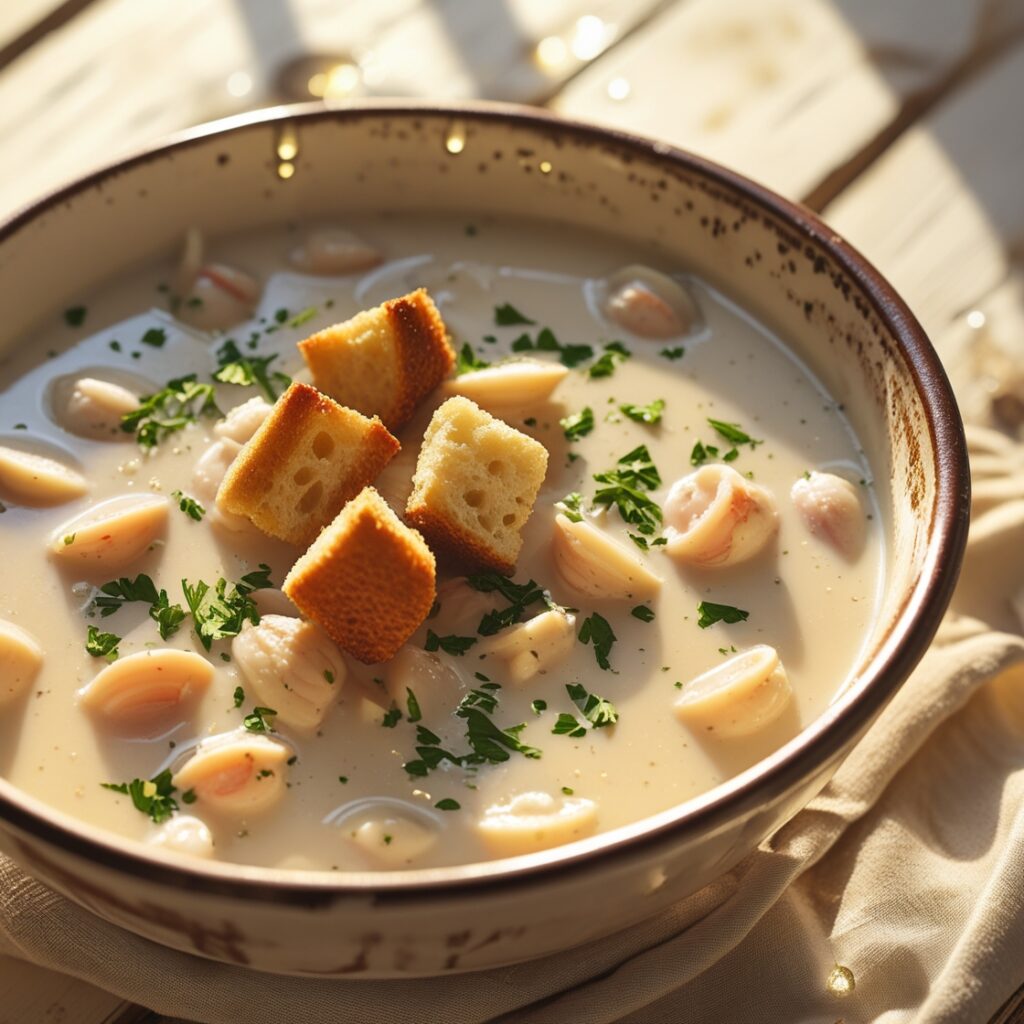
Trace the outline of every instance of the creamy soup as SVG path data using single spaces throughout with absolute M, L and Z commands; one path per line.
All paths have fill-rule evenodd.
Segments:
M 353 869 L 451 865 L 510 855 L 616 828 L 705 792 L 779 746 L 826 708 L 849 676 L 876 612 L 883 556 L 868 463 L 841 409 L 777 338 L 718 293 L 674 267 L 655 264 L 684 299 L 675 326 L 616 270 L 652 259 L 613 240 L 538 224 L 376 217 L 346 224 L 383 262 L 348 274 L 304 274 L 288 257 L 309 236 L 304 225 L 215 240 L 207 257 L 252 277 L 227 280 L 228 308 L 213 313 L 246 318 L 219 332 L 195 326 L 224 294 L 224 280 L 174 296 L 179 268 L 173 260 L 128 274 L 9 348 L 0 369 L 0 450 L 37 453 L 75 471 L 45 502 L 0 467 L 0 620 L 36 641 L 42 662 L 26 691 L 0 703 L 0 773 L 47 804 L 124 836 L 226 861 L 296 868 Z M 89 417 L 90 379 L 149 396 L 186 374 L 213 385 L 220 415 L 263 393 L 259 387 L 211 381 L 227 338 L 236 343 L 219 361 L 257 360 L 275 394 L 289 377 L 310 381 L 295 343 L 324 327 L 423 285 L 435 299 L 464 369 L 517 355 L 569 369 L 547 399 L 481 404 L 548 448 L 549 462 L 510 588 L 453 576 L 439 563 L 436 607 L 392 663 L 368 666 L 332 649 L 327 714 L 314 729 L 291 728 L 254 695 L 231 637 L 199 642 L 181 583 L 237 583 L 262 616 L 299 615 L 278 589 L 300 552 L 222 514 L 197 485 L 196 464 L 224 434 L 217 412 L 200 413 L 144 448 L 134 434 Z M 90 710 L 83 687 L 132 656 L 166 649 L 193 653 L 188 670 L 207 677 L 202 696 L 142 731 Z M 237 807 L 174 784 L 201 740 L 224 734 L 252 742 L 267 796 Z M 166 498 L 166 524 L 140 527 L 140 550 L 116 568 L 59 550 L 90 538 L 74 519 L 100 503 L 128 495 Z M 429 397 L 398 436 L 403 448 L 376 484 L 401 515 L 423 432 L 437 406 L 471 376 Z M 165 641 L 158 626 L 159 590 L 186 615 Z M 493 756 L 470 735 L 484 720 L 506 737 Z M 703 537 L 701 513 L 713 499 L 726 502 L 725 519 Z

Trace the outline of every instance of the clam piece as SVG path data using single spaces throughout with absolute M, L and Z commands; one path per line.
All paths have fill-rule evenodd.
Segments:
M 767 645 L 757 645 L 730 658 L 687 683 L 673 707 L 679 720 L 698 733 L 713 733 L 722 739 L 749 736 L 773 722 L 783 713 L 792 698 L 792 689 L 784 668 L 775 649 Z
M 671 488 L 663 508 L 667 554 L 684 563 L 700 567 L 723 567 L 746 561 L 759 553 L 778 530 L 778 515 L 774 498 L 768 490 L 750 482 L 730 467 L 722 465 L 707 465 L 680 479 Z
M 473 653 L 503 662 L 502 678 L 518 685 L 546 673 L 566 658 L 573 650 L 575 643 L 575 616 L 560 610 L 550 610 L 511 627 L 478 645 Z
M 29 632 L 10 622 L 0 619 L 0 708 L 18 698 L 32 685 L 42 666 L 44 652 L 36 640 Z
M 597 804 L 591 800 L 577 797 L 555 797 L 546 792 L 525 792 L 503 803 L 495 804 L 487 808 L 476 827 L 479 834 L 491 852 L 497 857 L 514 856 L 550 848 L 587 837 L 597 829 Z
M 82 496 L 88 491 L 88 484 L 83 476 L 58 460 L 30 452 L 0 446 L 0 489 L 12 499 L 30 506 L 45 507 L 63 504 Z
M 76 435 L 95 440 L 116 441 L 132 439 L 132 435 L 121 429 L 122 416 L 139 409 L 139 397 L 123 386 L 108 381 L 89 377 L 83 377 L 75 381 L 61 409 L 57 409 L 57 419 L 63 427 Z
M 535 405 L 548 399 L 557 386 L 569 372 L 566 366 L 523 358 L 463 374 L 444 383 L 443 389 L 446 394 L 466 396 L 487 410 Z
M 407 706 L 411 691 L 425 717 L 432 718 L 444 713 L 456 704 L 461 690 L 461 681 L 459 675 L 450 665 L 435 654 L 410 645 L 404 645 L 388 663 L 383 676 L 387 692 L 393 703 L 404 711 Z M 374 717 L 379 721 L 380 715 L 378 711 Z
M 223 420 L 219 421 L 213 428 L 214 434 L 221 438 L 226 438 L 242 446 L 250 439 L 269 414 L 272 407 L 265 399 L 256 396 L 231 409 Z
M 123 657 L 101 670 L 79 693 L 80 703 L 99 720 L 135 735 L 143 735 L 169 722 L 207 689 L 214 676 L 214 671 L 210 663 L 196 653 L 165 648 L 145 651 Z
M 791 489 L 791 498 L 808 530 L 829 544 L 846 559 L 852 561 L 861 553 L 865 539 L 865 514 L 857 487 L 846 479 L 830 473 L 812 471 L 808 476 L 797 481 Z
M 553 554 L 556 567 L 564 582 L 579 592 L 593 597 L 617 599 L 643 599 L 657 594 L 663 580 L 647 569 L 640 559 L 619 542 L 585 520 L 574 522 L 560 513 L 555 519 L 553 538 Z
M 604 302 L 601 310 L 609 320 L 638 337 L 662 340 L 681 336 L 692 332 L 702 321 L 700 309 L 687 288 L 669 276 L 642 265 L 631 265 L 621 269 L 607 279 Z
M 292 265 L 304 273 L 318 275 L 347 275 L 370 269 L 380 264 L 383 258 L 381 252 L 349 231 L 336 228 L 323 228 L 310 233 L 302 244 L 291 252 L 289 258 Z
M 50 552 L 62 562 L 102 567 L 104 571 L 116 571 L 143 555 L 166 527 L 169 505 L 166 498 L 152 494 L 131 494 L 102 502 L 64 524 L 55 531 L 49 543 Z
M 259 624 L 246 629 L 232 641 L 232 657 L 260 704 L 276 709 L 278 722 L 302 730 L 314 730 L 323 720 L 345 681 L 346 667 L 338 650 L 324 631 L 314 623 L 294 617 L 271 614 L 261 617 Z
M 167 849 L 194 857 L 209 859 L 214 856 L 214 841 L 209 828 L 202 820 L 190 815 L 177 814 L 158 828 L 147 840 L 150 845 Z
M 181 791 L 193 790 L 198 805 L 211 811 L 234 817 L 246 817 L 268 811 L 284 795 L 287 772 L 287 760 L 292 754 L 291 748 L 266 736 L 237 730 L 209 738 L 199 744 L 192 755 L 173 777 L 173 784 Z
M 380 866 L 397 868 L 411 863 L 431 849 L 439 839 L 439 828 L 428 815 L 411 806 L 406 813 L 397 800 L 380 803 L 379 808 L 367 809 L 345 820 L 344 827 L 348 828 L 350 839 L 366 854 Z
M 226 438 L 211 445 L 198 459 L 193 470 L 191 489 L 195 497 L 207 505 L 213 504 L 223 478 L 242 446 L 239 442 Z
M 177 300 L 175 315 L 183 321 L 203 330 L 214 330 L 226 328 L 251 317 L 262 290 L 255 279 L 240 269 L 217 263 L 204 263 L 204 245 L 202 236 L 197 228 L 191 227 L 186 234 L 184 249 L 174 281 L 174 293 Z

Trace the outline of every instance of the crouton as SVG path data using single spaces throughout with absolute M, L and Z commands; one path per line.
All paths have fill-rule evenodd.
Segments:
M 464 397 L 452 397 L 437 409 L 426 431 L 413 480 L 413 490 L 406 507 L 406 519 L 421 531 L 436 553 L 445 555 L 464 569 L 491 569 L 508 575 L 513 572 L 522 542 L 520 533 L 530 514 L 547 469 L 548 453 L 542 444 L 495 418 Z
M 371 419 L 340 405 L 306 384 L 294 383 L 285 392 L 227 470 L 216 496 L 217 507 L 223 512 L 244 516 L 263 532 L 296 545 L 308 546 L 349 500 L 375 479 L 401 446 L 377 418 Z
M 435 559 L 420 534 L 404 525 L 371 486 L 352 499 L 290 570 L 282 589 L 303 614 L 320 625 L 341 648 L 366 664 L 390 660 L 426 618 L 435 598 Z
M 323 330 L 300 342 L 298 346 L 313 375 L 315 385 L 342 404 L 368 415 L 377 415 L 390 430 L 397 431 L 410 419 L 418 403 L 448 375 L 454 363 L 454 354 L 446 336 L 446 329 L 435 305 L 424 288 L 360 313 L 351 319 Z

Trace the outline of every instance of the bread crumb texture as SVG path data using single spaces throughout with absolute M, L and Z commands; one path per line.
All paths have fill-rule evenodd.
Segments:
M 377 418 L 372 419 L 342 406 L 306 384 L 292 383 L 228 469 L 216 498 L 220 510 L 246 517 L 263 532 L 299 546 L 308 546 L 349 500 L 375 479 L 401 446 Z
M 448 341 L 446 329 L 437 308 L 424 288 L 358 314 L 347 321 L 325 329 L 300 342 L 298 346 L 313 375 L 316 386 L 339 402 L 368 416 L 377 415 L 390 430 L 398 430 L 410 419 L 418 403 L 441 383 L 454 366 L 454 353 Z
M 405 525 L 372 487 L 367 487 L 340 512 L 289 572 L 282 589 L 303 614 L 320 625 L 340 647 L 365 664 L 389 661 L 428 616 L 435 597 L 435 558 L 419 533 Z
M 466 397 L 452 397 L 437 409 L 426 431 L 406 509 L 407 520 L 421 531 L 436 553 L 452 560 L 463 570 L 490 569 L 506 574 L 513 573 L 522 543 L 521 531 L 529 517 L 547 469 L 548 453 L 542 444 L 488 414 Z

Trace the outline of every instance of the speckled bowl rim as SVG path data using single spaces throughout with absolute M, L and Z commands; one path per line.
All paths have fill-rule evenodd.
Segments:
M 199 861 L 187 863 L 158 849 L 150 850 L 50 808 L 0 777 L 0 817 L 20 831 L 108 868 L 159 884 L 266 903 L 321 907 L 349 897 L 389 904 L 474 896 L 492 889 L 544 883 L 582 868 L 609 868 L 654 846 L 667 849 L 696 834 L 707 833 L 764 805 L 818 772 L 868 727 L 927 650 L 952 595 L 966 544 L 970 503 L 970 483 L 966 445 L 958 409 L 945 371 L 918 320 L 879 272 L 811 211 L 718 164 L 656 140 L 572 120 L 534 108 L 486 102 L 444 104 L 373 100 L 339 107 L 306 104 L 265 109 L 204 124 L 122 158 L 43 197 L 0 224 L 0 244 L 42 214 L 136 167 L 218 136 L 285 121 L 304 123 L 399 118 L 502 122 L 550 136 L 617 149 L 643 159 L 667 164 L 714 182 L 751 203 L 823 249 L 859 285 L 880 321 L 898 342 L 924 406 L 935 459 L 935 502 L 923 568 L 893 625 L 853 685 L 792 740 L 760 762 L 709 792 L 668 810 L 569 846 L 500 861 L 390 872 L 288 870 Z

